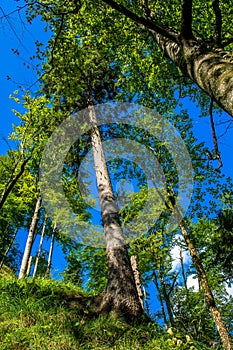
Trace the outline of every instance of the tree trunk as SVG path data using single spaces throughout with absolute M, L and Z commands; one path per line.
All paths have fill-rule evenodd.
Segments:
M 159 287 L 158 280 L 155 270 L 153 273 L 154 280 L 153 280 L 155 285 L 158 292 L 158 299 L 161 307 L 161 311 L 163 316 L 164 322 L 166 329 L 168 329 L 168 323 L 164 307 L 163 300 L 161 294 L 160 288 Z
M 45 232 L 47 217 L 46 215 L 45 215 L 42 231 L 39 245 L 38 250 L 36 256 L 34 268 L 33 273 L 33 278 L 35 277 L 37 270 L 39 260 L 42 248 Z
M 29 157 L 25 159 L 21 165 L 19 172 L 17 173 L 13 179 L 12 180 L 13 174 L 11 175 L 11 179 L 9 180 L 8 181 L 2 193 L 0 200 L 0 209 L 2 208 L 7 199 L 9 195 L 13 189 L 17 182 L 20 178 L 24 172 L 25 168 L 25 167 L 31 158 L 31 156 L 29 156 Z M 13 171 L 15 170 L 16 166 L 15 167 Z
M 182 252 L 182 248 L 180 248 L 180 261 L 182 274 L 185 290 L 186 288 L 186 292 L 188 290 L 187 285 L 187 280 L 185 272 L 183 259 Z
M 161 287 L 161 291 L 163 295 L 163 298 L 165 302 L 168 313 L 169 319 L 171 326 L 174 326 L 174 320 L 172 308 L 169 296 L 167 290 L 166 282 L 165 281 L 163 276 L 161 272 L 160 266 L 158 266 L 158 276 L 160 281 Z
M 118 210 L 116 206 L 103 150 L 101 136 L 98 127 L 94 108 L 90 105 L 89 110 L 89 119 L 92 127 L 91 138 L 96 176 L 101 209 L 102 220 L 105 237 L 108 268 L 108 281 L 106 289 L 103 296 L 101 307 L 102 311 L 122 316 L 128 321 L 139 317 L 144 313 L 139 299 L 127 248 L 123 235 L 119 220 Z
M 36 205 L 34 213 L 30 227 L 28 235 L 27 240 L 24 251 L 24 253 L 23 257 L 19 274 L 19 279 L 23 279 L 25 277 L 29 260 L 32 248 L 34 235 L 36 228 L 38 218 L 40 209 L 41 207 L 41 196 L 39 195 L 37 199 Z
M 133 269 L 134 278 L 138 294 L 139 298 L 139 299 L 141 303 L 142 308 L 144 309 L 143 300 L 143 294 L 140 281 L 140 274 L 138 269 L 137 260 L 136 256 L 131 256 L 130 261 L 131 261 L 132 271 Z
M 0 271 L 2 267 L 7 256 L 7 255 L 11 249 L 15 240 L 16 236 L 18 232 L 18 230 L 16 230 L 13 236 L 11 241 L 8 246 L 8 247 L 3 255 L 2 259 L 0 263 Z
M 192 35 L 185 35 L 185 32 L 181 33 L 159 26 L 156 22 L 156 18 L 147 18 L 139 16 L 113 0 L 102 0 L 107 4 L 133 21 L 142 29 L 148 32 L 154 39 L 164 54 L 173 61 L 174 64 L 181 69 L 183 73 L 187 76 L 205 92 L 222 108 L 232 116 L 233 116 L 233 63 L 224 58 L 224 53 L 211 51 L 206 46 L 204 40 L 196 41 Z
M 180 43 L 168 40 L 159 34 L 155 34 L 154 37 L 156 41 L 165 54 L 172 60 L 175 65 L 181 69 L 183 73 L 187 76 L 205 92 L 222 108 L 232 116 L 233 116 L 233 63 L 223 57 L 224 53 L 218 52 L 213 52 L 203 47 L 203 45 L 192 39 L 188 40 L 184 40 Z
M 30 256 L 28 262 L 27 266 L 26 277 L 29 277 L 31 268 L 32 260 L 32 256 Z
M 216 305 L 212 291 L 209 285 L 207 277 L 203 266 L 195 247 L 188 233 L 185 228 L 183 221 L 181 221 L 179 225 L 181 229 L 183 236 L 188 248 L 198 275 L 200 279 L 201 283 L 205 296 L 207 306 L 210 312 L 218 330 L 221 340 L 225 350 L 232 350 L 232 343 L 231 338 L 229 333 L 218 309 Z
M 52 264 L 52 259 L 54 247 L 56 231 L 57 228 L 56 223 L 55 223 L 53 228 L 51 241 L 50 248 L 49 252 L 48 261 L 46 272 L 46 276 L 49 277 L 50 277 L 51 266 Z
M 197 272 L 198 278 L 204 291 L 207 306 L 211 314 L 216 326 L 220 336 L 223 345 L 225 350 L 232 350 L 232 343 L 230 335 L 218 309 L 216 305 L 212 291 L 209 284 L 208 279 L 201 261 L 197 251 L 191 239 L 189 234 L 186 229 L 180 213 L 177 208 L 175 213 L 177 222 L 180 228 L 184 239 L 188 249 Z M 156 189 L 159 195 L 165 204 L 168 211 L 171 211 L 172 206 L 173 206 L 172 202 L 168 203 L 165 199 L 162 193 L 160 192 L 155 183 L 154 184 Z M 175 198 L 173 198 L 173 202 L 175 202 Z M 168 197 L 171 199 L 171 196 Z

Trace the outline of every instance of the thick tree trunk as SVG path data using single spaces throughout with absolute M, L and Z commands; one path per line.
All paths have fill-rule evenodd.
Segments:
M 36 229 L 37 221 L 39 216 L 39 212 L 41 207 L 41 196 L 39 195 L 37 200 L 35 209 L 34 213 L 30 227 L 28 235 L 27 240 L 24 251 L 24 253 L 19 274 L 19 279 L 23 279 L 25 277 L 30 256 L 32 248 L 34 235 Z
M 56 223 L 55 223 L 53 228 L 51 240 L 49 252 L 48 261 L 46 272 L 46 276 L 49 277 L 50 275 L 51 267 L 52 263 L 52 259 L 54 247 L 56 231 L 57 228 Z
M 187 29 L 192 27 L 186 25 L 185 30 L 179 33 L 171 29 L 163 27 L 156 23 L 156 18 L 147 18 L 140 16 L 113 0 L 102 0 L 107 4 L 133 21 L 142 29 L 152 35 L 156 42 L 165 54 L 173 61 L 175 65 L 181 69 L 183 73 L 187 76 L 213 99 L 216 103 L 233 117 L 233 63 L 224 58 L 224 53 L 219 52 L 219 53 L 209 50 L 208 49 L 203 41 L 198 41 L 193 38 L 192 33 L 188 33 Z
M 39 260 L 42 248 L 45 232 L 47 217 L 48 216 L 45 216 L 43 225 L 42 229 L 41 236 L 38 249 L 36 256 L 34 268 L 33 273 L 33 278 L 35 277 L 37 270 Z
M 89 117 L 92 129 L 91 136 L 95 169 L 98 188 L 104 232 L 105 236 L 108 267 L 108 283 L 103 298 L 101 309 L 107 312 L 122 316 L 128 321 L 139 317 L 144 313 L 139 299 L 132 269 L 128 253 L 121 226 L 119 221 L 118 210 L 116 206 L 103 150 L 100 132 L 98 128 L 94 107 L 90 106 L 89 109 Z
M 232 350 L 232 343 L 231 338 L 229 333 L 218 309 L 216 305 L 212 291 L 209 285 L 208 280 L 204 268 L 193 243 L 188 233 L 185 228 L 184 223 L 181 221 L 179 225 L 181 229 L 183 236 L 188 248 L 198 275 L 200 279 L 201 283 L 205 296 L 207 306 L 210 312 L 218 330 L 221 340 L 225 350 Z

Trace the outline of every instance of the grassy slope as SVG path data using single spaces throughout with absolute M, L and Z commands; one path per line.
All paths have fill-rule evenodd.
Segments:
M 207 349 L 202 346 L 193 343 L 184 338 L 182 340 L 176 335 L 170 335 L 159 329 L 156 323 L 151 322 L 144 325 L 136 326 L 129 326 L 122 321 L 105 316 L 96 314 L 93 310 L 93 297 L 87 295 L 80 289 L 73 285 L 49 279 L 40 279 L 19 281 L 13 277 L 2 277 L 0 279 L 0 350 L 24 350 L 28 349 L 39 350 L 46 350 L 50 349 L 54 350 L 101 349 L 115 349 L 119 350 L 144 349 L 166 350 L 171 349 Z

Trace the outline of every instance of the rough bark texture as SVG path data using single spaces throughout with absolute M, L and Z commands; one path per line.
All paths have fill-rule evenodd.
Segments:
M 35 209 L 34 213 L 30 227 L 28 235 L 23 257 L 19 274 L 19 279 L 21 279 L 25 277 L 27 270 L 29 260 L 31 252 L 33 241 L 35 231 L 39 214 L 40 209 L 41 205 L 41 196 L 39 195 L 37 200 Z
M 212 291 L 209 285 L 207 277 L 204 268 L 200 259 L 193 243 L 184 225 L 181 221 L 180 226 L 181 230 L 194 264 L 198 275 L 200 279 L 203 290 L 205 294 L 206 303 L 218 330 L 222 342 L 225 350 L 230 350 L 233 348 L 231 338 L 229 333 L 218 309 L 216 305 Z
M 162 50 L 174 63 L 187 76 L 204 91 L 222 108 L 233 117 L 233 63 L 224 58 L 224 52 L 218 52 L 208 48 L 204 40 L 197 39 L 193 37 L 191 24 L 192 18 L 192 2 L 188 1 L 182 0 L 181 29 L 180 33 L 171 28 L 159 25 L 156 20 L 156 16 L 147 7 L 145 11 L 145 17 L 140 16 L 113 0 L 101 0 L 120 13 L 129 18 L 139 27 L 151 35 Z
M 108 283 L 103 298 L 101 307 L 102 311 L 124 317 L 128 321 L 139 317 L 144 313 L 139 299 L 132 269 L 125 241 L 123 235 L 122 229 L 119 222 L 118 209 L 115 203 L 113 192 L 107 168 L 103 150 L 100 132 L 98 128 L 94 107 L 89 107 L 89 117 L 92 128 L 91 138 L 93 150 L 93 154 L 100 202 L 103 225 L 106 243 L 106 247 L 108 267 Z
M 224 58 L 224 52 L 213 52 L 204 47 L 196 41 L 192 39 L 188 40 L 184 40 L 180 43 L 169 40 L 158 34 L 155 34 L 154 37 L 159 46 L 164 52 L 175 64 L 175 65 L 181 69 L 183 73 L 187 76 L 204 91 L 222 108 L 232 116 L 233 116 L 233 63 Z
M 135 281 L 138 294 L 141 305 L 144 310 L 143 299 L 143 294 L 140 281 L 140 274 L 138 269 L 137 260 L 136 256 L 131 256 L 131 258 L 130 259 Z

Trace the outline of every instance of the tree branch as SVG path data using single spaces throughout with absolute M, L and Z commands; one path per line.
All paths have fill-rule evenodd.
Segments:
M 185 39 L 191 39 L 193 38 L 192 27 L 192 0 L 182 0 L 181 3 L 182 7 L 181 16 L 181 37 Z
M 223 42 L 222 43 L 221 45 L 223 48 L 231 44 L 232 42 L 233 44 L 233 36 L 231 36 L 231 37 L 227 39 Z
M 219 6 L 219 0 L 213 0 L 212 4 L 215 15 L 216 20 L 215 27 L 215 36 L 216 44 L 219 46 L 221 46 L 222 36 L 222 17 L 221 10 Z
M 120 13 L 124 15 L 136 23 L 141 29 L 145 30 L 145 29 L 149 30 L 152 34 L 160 34 L 166 38 L 171 40 L 174 42 L 178 43 L 178 40 L 177 35 L 175 35 L 173 31 L 156 24 L 156 23 L 150 20 L 143 17 L 139 16 L 128 9 L 122 5 L 118 4 L 113 0 L 101 0 L 105 3 Z
M 221 158 L 218 146 L 218 144 L 215 127 L 213 116 L 213 99 L 211 98 L 209 111 L 210 117 L 210 122 L 212 133 L 212 137 L 214 145 L 215 153 L 215 157 L 212 157 L 213 160 L 218 160 L 219 164 L 219 166 L 214 170 L 219 171 L 220 167 L 221 168 L 223 164 Z

